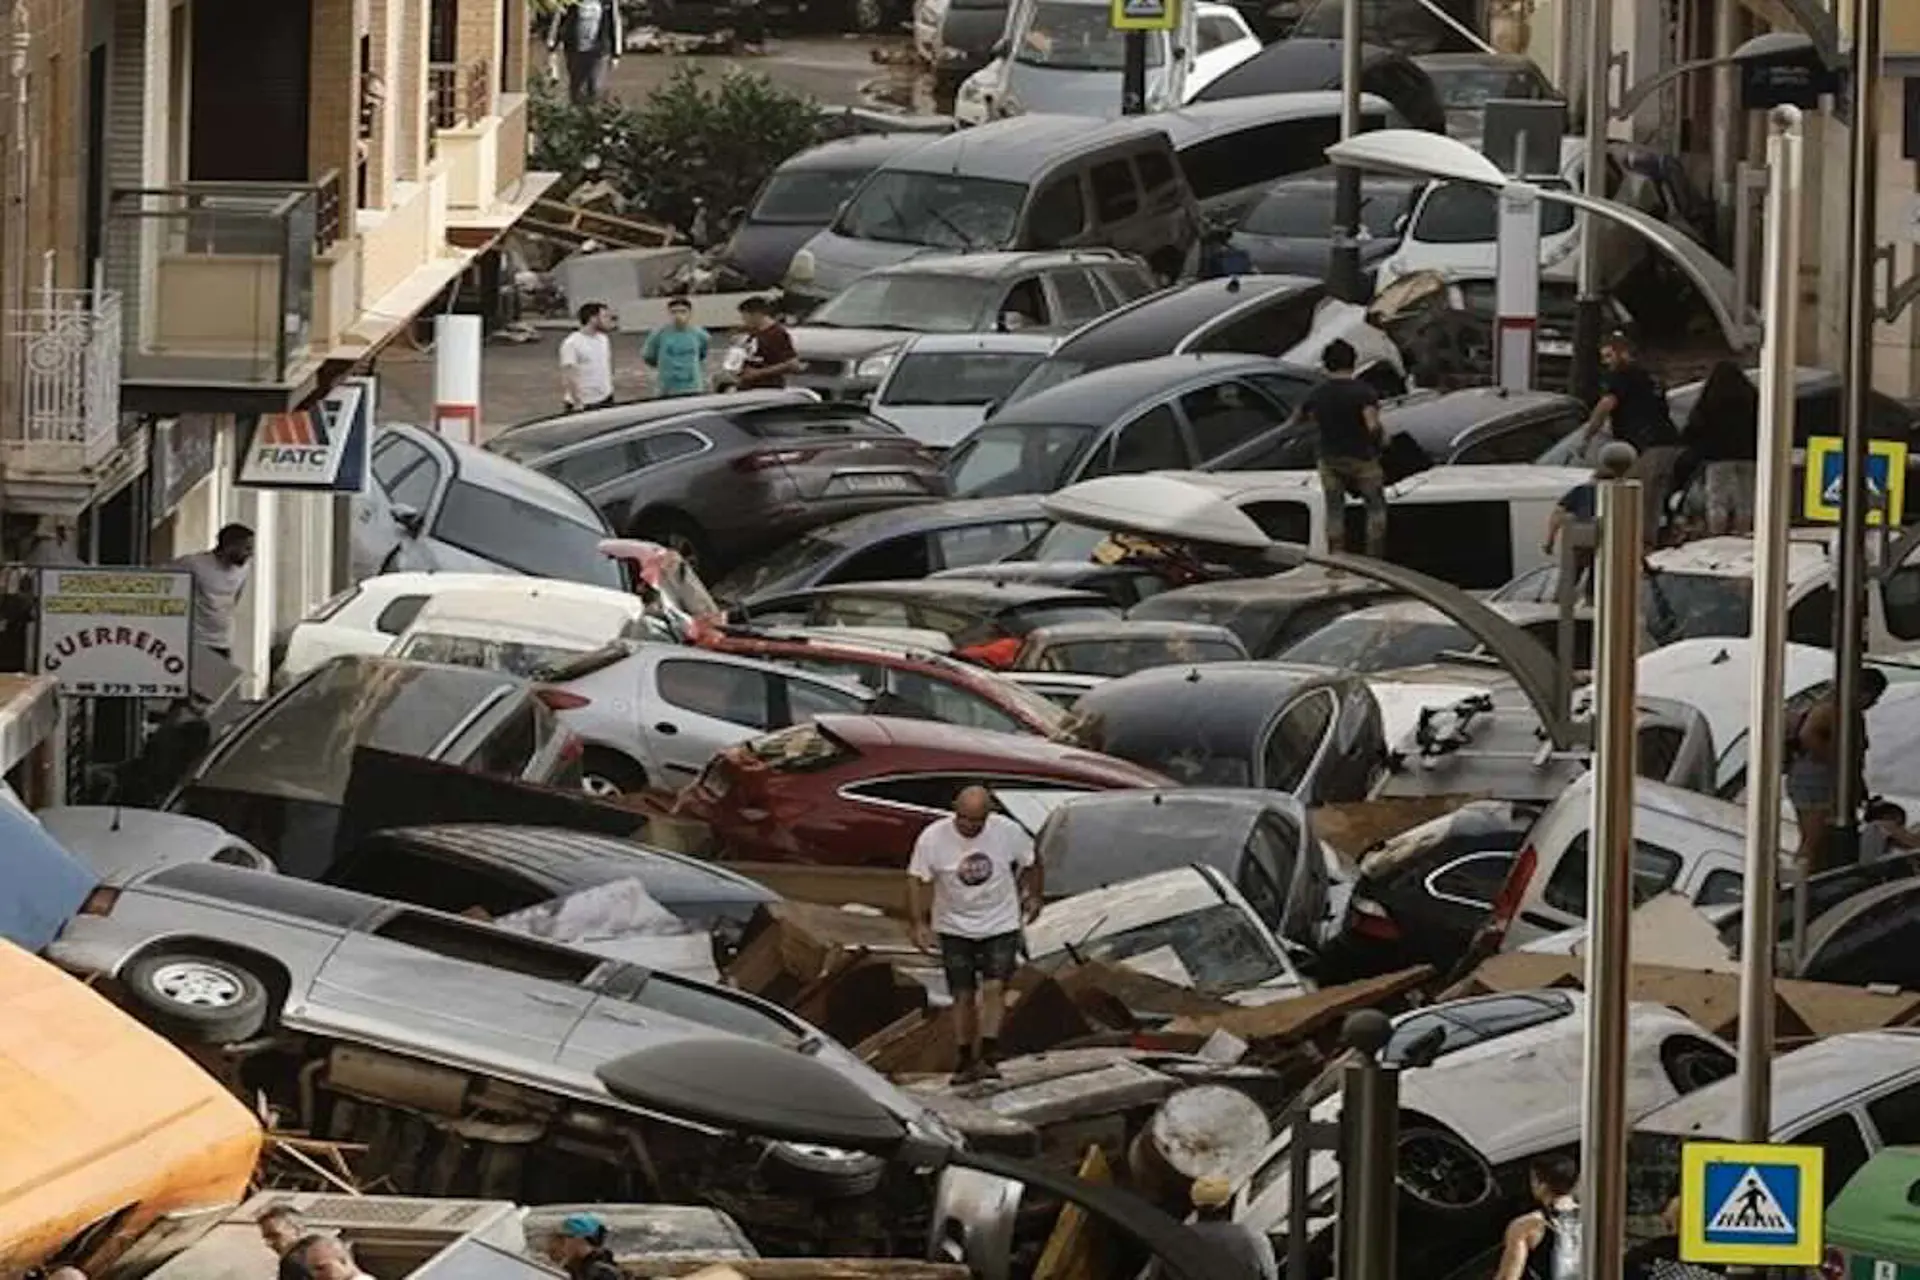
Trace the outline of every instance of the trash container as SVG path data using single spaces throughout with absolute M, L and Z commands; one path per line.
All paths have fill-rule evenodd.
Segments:
M 1851 1280 L 1920 1280 L 1920 1147 L 1895 1147 L 1882 1150 L 1857 1171 L 1827 1208 L 1825 1218 L 1828 1274 Z

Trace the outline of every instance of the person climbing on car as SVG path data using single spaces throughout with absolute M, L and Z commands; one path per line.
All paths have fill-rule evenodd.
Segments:
M 1812 875 L 1833 868 L 1833 852 L 1830 841 L 1840 763 L 1837 759 L 1840 706 L 1832 688 L 1788 723 L 1786 734 L 1786 790 L 1795 812 L 1799 833 L 1799 851 L 1803 874 Z M 1884 671 L 1868 666 L 1860 672 L 1859 690 L 1861 714 L 1872 708 L 1884 694 L 1889 683 Z
M 1349 494 L 1364 502 L 1366 555 L 1375 559 L 1384 558 L 1388 517 L 1380 457 L 1383 434 L 1378 411 L 1379 397 L 1374 388 L 1357 377 L 1357 353 L 1352 345 L 1338 338 L 1325 345 L 1321 360 L 1327 376 L 1307 396 L 1296 413 L 1296 421 L 1313 423 L 1317 431 L 1317 465 L 1327 513 L 1328 550 L 1337 553 L 1346 549 L 1344 512 Z
M 1538 1207 L 1514 1219 L 1506 1228 L 1503 1254 L 1494 1280 L 1579 1280 L 1582 1243 L 1580 1211 L 1577 1200 L 1578 1168 L 1572 1156 L 1550 1155 L 1534 1159 L 1529 1170 L 1529 1190 Z
M 603 1219 L 593 1213 L 575 1213 L 565 1217 L 546 1242 L 546 1256 L 557 1266 L 561 1267 L 572 1280 L 623 1280 L 623 1274 L 608 1246 L 608 1229 Z
M 1644 512 L 1646 545 L 1656 545 L 1664 517 L 1666 497 L 1680 451 L 1678 433 L 1672 420 L 1667 398 L 1655 379 L 1639 362 L 1631 338 L 1616 330 L 1602 344 L 1601 392 L 1583 429 L 1589 457 L 1612 438 L 1632 445 L 1638 453 L 1631 476 L 1641 480 L 1645 489 Z

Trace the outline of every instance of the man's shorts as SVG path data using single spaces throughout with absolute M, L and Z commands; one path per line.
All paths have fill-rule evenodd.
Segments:
M 1017 930 L 978 939 L 941 933 L 939 939 L 943 967 L 950 993 L 974 991 L 980 981 L 1004 982 L 1012 976 L 1017 966 L 1021 935 Z

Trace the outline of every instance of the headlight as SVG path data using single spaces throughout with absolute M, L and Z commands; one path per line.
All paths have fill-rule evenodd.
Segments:
M 855 379 L 877 381 L 884 377 L 895 357 L 895 352 L 888 351 L 870 356 L 859 361 L 855 369 Z
M 815 258 L 811 251 L 803 248 L 795 253 L 786 273 L 786 281 L 794 283 L 803 284 L 812 282 L 815 278 L 816 264 Z

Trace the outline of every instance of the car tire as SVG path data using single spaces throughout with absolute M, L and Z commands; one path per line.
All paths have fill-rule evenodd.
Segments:
M 1430 1213 L 1451 1214 L 1470 1212 L 1489 1204 L 1499 1192 L 1495 1176 L 1485 1157 L 1453 1132 L 1431 1124 L 1418 1124 L 1402 1129 L 1398 1137 L 1396 1166 L 1400 1191 L 1420 1209 Z
M 765 1168 L 769 1180 L 787 1191 L 823 1199 L 854 1199 L 868 1194 L 879 1186 L 885 1175 L 886 1162 L 875 1156 L 811 1144 L 774 1142 L 767 1145 Z
M 239 963 L 191 950 L 154 952 L 135 961 L 123 973 L 124 988 L 149 1023 L 166 1034 L 204 1044 L 230 1044 L 254 1038 L 268 1025 L 272 1002 L 266 982 L 256 973 Z
M 581 769 L 581 787 L 588 795 L 602 799 L 615 799 L 638 794 L 648 786 L 647 774 L 640 765 L 618 752 L 602 748 L 588 748 L 583 755 Z
M 888 6 L 885 0 L 846 0 L 846 29 L 861 34 L 871 34 L 882 29 L 886 24 Z
M 682 517 L 670 515 L 645 516 L 637 521 L 630 532 L 630 537 L 657 543 L 679 553 L 688 566 L 697 573 L 702 573 L 707 563 L 708 551 L 702 531 L 690 521 Z

